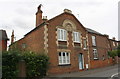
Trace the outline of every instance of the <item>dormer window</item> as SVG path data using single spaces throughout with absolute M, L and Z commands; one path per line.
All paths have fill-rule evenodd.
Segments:
M 67 41 L 67 31 L 64 29 L 62 29 L 58 28 L 57 32 L 58 30 L 58 41 Z
M 79 43 L 80 43 L 80 33 L 78 32 L 73 32 L 73 34 L 74 42 Z

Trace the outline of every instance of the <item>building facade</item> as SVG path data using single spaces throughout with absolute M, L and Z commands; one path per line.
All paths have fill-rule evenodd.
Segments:
M 49 20 L 48 20 L 46 16 L 45 15 L 42 19 L 42 14 L 41 5 L 40 5 L 36 14 L 36 27 L 25 35 L 23 38 L 11 44 L 10 49 L 14 45 L 22 50 L 27 50 L 32 51 L 36 53 L 44 53 L 49 56 L 50 60 L 50 67 L 48 71 L 48 74 L 56 74 L 68 72 L 72 72 L 82 70 L 83 70 L 100 67 L 98 66 L 94 66 L 92 65 L 97 65 L 96 62 L 103 62 L 103 60 L 107 60 L 108 58 L 107 52 L 110 50 L 109 45 L 108 47 L 109 42 L 108 37 L 92 30 L 84 27 L 72 13 L 72 11 L 67 9 L 64 9 L 64 12 L 57 16 Z M 110 64 L 108 63 L 104 63 L 108 65 Z M 101 65 L 101 67 L 103 66 L 105 65 Z
M 7 41 L 9 40 L 7 36 L 7 34 L 5 30 L 0 30 L 0 51 L 2 51 L 2 52 L 7 50 Z

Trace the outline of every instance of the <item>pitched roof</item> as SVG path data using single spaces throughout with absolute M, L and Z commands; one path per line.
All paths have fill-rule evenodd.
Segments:
M 96 31 L 89 28 L 86 28 L 87 31 L 91 33 L 102 35 L 104 35 Z
M 58 17 L 63 16 L 61 15 L 67 14 L 72 15 L 79 23 L 84 29 L 86 29 L 80 22 L 74 15 L 70 13 L 65 12 L 63 13 L 62 13 L 50 19 L 45 22 L 41 23 L 40 25 L 36 27 L 32 30 L 23 36 L 26 36 L 40 27 L 44 25 L 57 18 Z
M 0 30 L 0 40 L 10 40 L 8 38 L 5 30 Z
M 23 36 L 26 36 L 32 32 L 36 30 L 47 23 L 44 22 L 42 23 L 38 26 L 36 27 L 26 34 Z

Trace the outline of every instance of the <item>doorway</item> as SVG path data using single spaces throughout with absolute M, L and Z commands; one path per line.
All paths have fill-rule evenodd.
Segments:
M 82 53 L 80 53 L 79 56 L 79 68 L 80 70 L 84 69 L 84 58 Z

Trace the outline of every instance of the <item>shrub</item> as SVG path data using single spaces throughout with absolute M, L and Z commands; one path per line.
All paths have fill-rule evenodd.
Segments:
M 115 58 L 116 55 L 117 57 L 117 50 L 112 50 L 114 51 L 109 51 L 108 54 L 110 57 Z
M 14 79 L 12 78 L 17 77 L 18 71 L 17 65 L 20 59 L 20 55 L 18 51 L 4 51 L 2 54 L 2 77 L 5 77 L 3 78 L 8 77 Z
M 25 52 L 23 55 L 23 59 L 24 59 L 26 63 L 26 67 L 27 73 L 26 72 L 28 78 L 29 77 L 41 77 L 45 76 L 47 71 L 49 62 L 47 61 L 49 60 L 48 56 L 47 56 L 44 54 L 36 54 L 32 52 Z
M 26 66 L 26 71 L 27 69 L 26 73 L 27 77 L 41 77 L 45 76 L 47 71 L 49 62 L 47 61 L 49 60 L 48 56 L 47 56 L 44 54 L 36 54 L 32 52 L 23 52 L 16 50 L 13 50 L 9 51 L 3 52 L 2 57 L 2 76 L 3 78 L 10 77 L 8 78 L 13 79 L 17 77 L 18 75 L 18 71 L 19 73 L 18 67 L 17 67 L 20 60 L 25 60 Z

